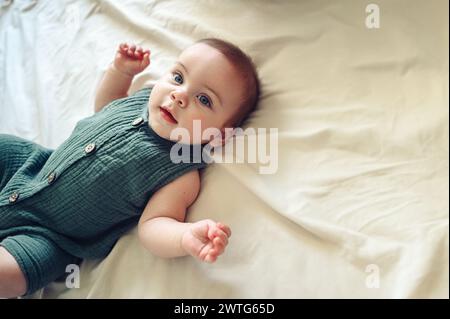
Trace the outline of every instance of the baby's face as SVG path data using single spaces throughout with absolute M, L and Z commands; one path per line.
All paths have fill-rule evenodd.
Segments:
M 167 74 L 157 81 L 151 93 L 149 105 L 149 116 L 152 129 L 161 137 L 169 139 L 173 128 L 185 128 L 190 134 L 190 143 L 204 143 L 210 141 L 213 137 L 199 140 L 195 138 L 194 129 L 194 120 L 201 120 L 201 132 L 208 128 L 215 128 L 223 130 L 232 116 L 236 113 L 243 97 L 243 81 L 228 60 L 217 50 L 205 44 L 200 43 L 192 46 L 183 51 L 176 62 L 171 68 Z M 173 138 L 177 142 L 180 138 Z

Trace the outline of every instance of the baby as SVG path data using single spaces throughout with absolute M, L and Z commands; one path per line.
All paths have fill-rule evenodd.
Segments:
M 179 140 L 170 133 L 177 128 L 186 129 L 191 137 L 189 147 L 205 147 L 212 139 L 224 144 L 230 136 L 226 136 L 225 129 L 239 126 L 256 106 L 259 96 L 259 81 L 252 60 L 237 47 L 223 40 L 211 38 L 198 41 L 183 51 L 168 73 L 158 80 L 153 88 L 144 88 L 129 96 L 127 94 L 134 76 L 150 65 L 150 51 L 125 43 L 119 46 L 115 58 L 98 86 L 95 102 L 95 114 L 78 122 L 71 136 L 54 151 L 12 135 L 0 134 L 0 297 L 14 297 L 32 293 L 65 274 L 67 265 L 80 262 L 84 258 L 105 258 L 120 237 L 137 224 L 140 242 L 152 253 L 161 257 L 193 256 L 204 262 L 214 262 L 227 246 L 231 231 L 227 225 L 209 219 L 190 223 L 185 222 L 186 210 L 194 202 L 200 191 L 199 171 L 207 165 L 204 161 L 173 162 L 169 151 Z M 208 139 L 196 138 L 194 123 L 200 120 L 202 132 L 208 128 L 218 128 L 222 134 Z

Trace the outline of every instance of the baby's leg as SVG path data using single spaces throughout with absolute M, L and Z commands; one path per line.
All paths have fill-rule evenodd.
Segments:
M 40 160 L 36 163 L 43 163 L 50 155 L 52 151 L 41 146 L 33 142 L 16 136 L 5 134 L 0 134 L 0 193 L 8 182 L 17 171 L 21 167 L 25 164 L 31 155 L 35 155 L 33 161 Z M 35 154 L 40 154 L 38 159 Z
M 0 298 L 11 298 L 21 296 L 26 293 L 26 279 L 14 257 L 4 248 L 0 246 Z
M 25 279 L 26 292 L 22 293 L 23 286 L 20 286 L 14 293 L 30 295 L 66 273 L 66 267 L 70 264 L 77 264 L 79 259 L 69 254 L 63 250 L 53 241 L 45 236 L 37 234 L 37 230 L 33 233 L 27 233 L 25 229 L 23 234 L 19 234 L 6 237 L 0 244 L 8 253 L 7 258 L 3 258 L 5 263 L 11 262 L 11 255 L 19 265 Z M 6 286 L 13 287 L 16 280 L 8 276 L 13 274 L 17 275 L 17 269 L 14 262 L 14 266 L 8 267 L 12 273 L 6 272 L 3 274 L 0 270 L 0 282 Z M 14 295 L 11 291 L 10 295 Z

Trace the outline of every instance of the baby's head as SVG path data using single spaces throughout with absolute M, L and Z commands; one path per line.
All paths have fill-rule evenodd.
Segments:
M 225 134 L 225 128 L 234 128 L 239 126 L 255 108 L 259 99 L 260 87 L 256 69 L 251 59 L 236 46 L 228 42 L 218 39 L 211 38 L 198 41 L 183 51 L 168 73 L 161 77 L 156 83 L 152 90 L 149 105 L 149 115 L 152 128 L 157 134 L 164 138 L 169 139 L 173 128 L 183 128 L 188 131 L 193 144 L 209 142 L 214 137 L 204 138 L 199 142 L 194 133 L 194 120 L 201 120 L 201 133 L 208 128 L 216 128 L 220 130 L 223 138 Z M 171 139 L 178 142 L 178 139 Z

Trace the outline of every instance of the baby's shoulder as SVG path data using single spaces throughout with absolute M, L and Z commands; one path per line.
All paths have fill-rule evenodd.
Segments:
M 200 175 L 198 170 L 194 169 L 176 178 L 164 186 L 155 193 L 155 195 L 163 193 L 169 196 L 174 196 L 171 198 L 182 196 L 186 198 L 195 198 L 199 192 L 201 184 L 200 179 Z
M 175 179 L 169 183 L 158 190 L 149 200 L 148 206 L 154 207 L 158 207 L 163 204 L 165 207 L 173 205 L 178 206 L 188 207 L 194 202 L 198 195 L 200 190 L 200 176 L 198 170 L 193 170 Z
M 187 189 L 190 191 L 199 189 L 201 184 L 200 179 L 200 174 L 198 170 L 194 169 L 182 175 L 175 179 L 167 185 L 177 189 L 177 190 L 182 189 Z

